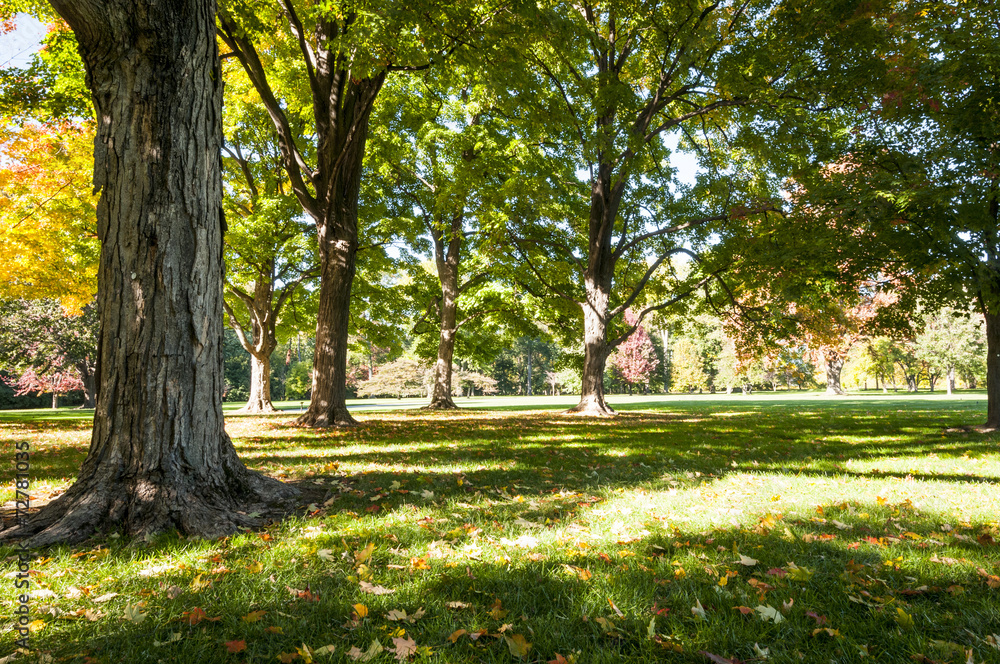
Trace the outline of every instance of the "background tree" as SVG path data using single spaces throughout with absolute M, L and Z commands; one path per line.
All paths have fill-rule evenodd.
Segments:
M 648 388 L 650 381 L 659 365 L 651 339 L 641 324 L 636 324 L 637 315 L 629 308 L 624 315 L 626 324 L 635 326 L 632 334 L 616 348 L 610 357 L 609 362 L 614 369 L 629 386 L 630 392 L 634 385 L 643 385 Z
M 86 305 L 79 314 L 68 313 L 59 302 L 53 299 L 35 300 L 7 299 L 0 301 L 0 364 L 17 376 L 18 393 L 39 392 L 52 392 L 54 409 L 57 405 L 58 395 L 77 390 L 84 391 L 84 408 L 94 408 L 96 401 L 96 365 L 98 322 L 95 305 Z
M 241 345 L 251 356 L 251 372 L 248 399 L 242 411 L 249 413 L 275 412 L 271 397 L 271 357 L 279 343 L 279 325 L 286 335 L 299 329 L 295 322 L 306 324 L 313 322 L 313 316 L 283 316 L 286 307 L 306 308 L 302 301 L 308 297 L 303 284 L 319 274 L 315 266 L 315 229 L 302 218 L 300 208 L 289 188 L 268 118 L 259 105 L 250 99 L 256 95 L 242 71 L 231 63 L 225 65 L 226 93 L 224 117 L 223 172 L 226 188 L 223 204 L 229 229 L 225 237 L 226 273 L 226 296 L 223 302 L 229 324 L 236 334 Z
M 132 536 L 176 527 L 183 533 L 212 537 L 232 532 L 238 526 L 258 523 L 246 513 L 293 494 L 292 488 L 248 470 L 239 459 L 223 427 L 221 369 L 222 309 L 221 84 L 219 57 L 214 37 L 214 3 L 209 0 L 174 0 L 140 4 L 130 0 L 53 0 L 52 4 L 75 32 L 98 119 L 94 175 L 101 197 L 97 210 L 97 229 L 101 245 L 97 307 L 101 328 L 98 347 L 99 386 L 90 451 L 73 486 L 22 525 L 2 532 L 0 539 L 27 538 L 30 545 L 83 540 L 95 532 L 114 528 Z
M 420 313 L 413 331 L 420 335 L 433 333 L 437 339 L 430 409 L 456 408 L 452 398 L 452 366 L 461 329 L 474 321 L 495 328 L 502 326 L 501 315 L 518 308 L 519 301 L 502 287 L 493 268 L 500 252 L 492 251 L 497 229 L 504 224 L 503 204 L 515 184 L 509 175 L 517 169 L 518 142 L 503 132 L 503 122 L 492 117 L 481 89 L 468 84 L 473 72 L 466 70 L 430 73 L 421 78 L 398 78 L 386 85 L 373 116 L 377 130 L 372 132 L 370 151 L 370 186 L 386 211 L 410 222 L 409 235 L 427 237 L 436 279 L 427 284 L 421 264 L 413 260 L 415 295 Z M 423 252 L 424 242 L 415 242 L 414 250 Z
M 915 355 L 935 370 L 937 374 L 946 376 L 946 390 L 949 395 L 953 393 L 957 376 L 975 374 L 986 355 L 986 340 L 983 332 L 981 315 L 974 315 L 951 308 L 946 308 L 925 319 L 923 331 L 915 339 Z
M 275 128 L 283 166 L 298 202 L 317 227 L 320 267 L 320 285 L 312 395 L 309 409 L 298 421 L 309 426 L 356 425 L 346 407 L 346 377 L 352 288 L 359 244 L 358 207 L 363 164 L 372 108 L 388 76 L 397 72 L 424 70 L 453 52 L 476 31 L 490 13 L 476 3 L 398 2 L 371 12 L 349 1 L 312 5 L 282 0 L 276 2 L 224 3 L 219 15 L 219 34 L 231 52 L 243 66 Z M 304 72 L 305 76 L 285 76 L 292 72 Z
M 708 377 L 704 370 L 702 358 L 694 342 L 686 338 L 681 338 L 675 344 L 672 353 L 672 387 L 686 392 L 708 388 Z
M 92 194 L 93 150 L 94 124 L 51 120 L 44 124 L 29 120 L 20 124 L 6 123 L 0 128 L 0 141 L 4 146 L 4 159 L 0 168 L 0 239 L 0 293 L 8 297 L 29 298 L 58 298 L 68 310 L 78 313 L 93 300 L 96 291 L 98 256 L 96 217 L 97 196 Z
M 358 397 L 391 395 L 401 399 L 408 396 L 421 396 L 427 393 L 426 378 L 429 369 L 417 361 L 406 357 L 400 358 L 380 367 L 370 380 L 361 381 L 358 388 Z
M 614 413 L 604 401 L 603 375 L 608 355 L 631 334 L 632 326 L 620 322 L 625 310 L 638 302 L 648 282 L 661 268 L 669 270 L 671 255 L 690 254 L 696 258 L 730 222 L 740 225 L 748 214 L 771 207 L 755 184 L 746 186 L 740 168 L 728 169 L 725 178 L 708 177 L 694 191 L 673 180 L 665 137 L 671 133 L 699 135 L 726 116 L 726 109 L 777 102 L 776 88 L 790 84 L 797 76 L 785 59 L 789 49 L 773 40 L 767 27 L 774 18 L 775 3 L 750 1 L 737 3 L 692 1 L 679 3 L 612 1 L 569 8 L 557 2 L 542 3 L 527 14 L 518 65 L 504 71 L 528 73 L 510 84 L 512 98 L 539 127 L 537 131 L 576 171 L 586 172 L 585 181 L 561 177 L 560 183 L 572 197 L 582 198 L 584 208 L 566 216 L 525 215 L 514 230 L 513 244 L 540 292 L 544 290 L 578 307 L 583 319 L 584 364 L 581 401 L 572 412 L 603 415 Z M 637 311 L 637 321 L 694 293 L 715 278 L 717 269 L 691 269 L 685 279 L 661 280 L 672 288 Z

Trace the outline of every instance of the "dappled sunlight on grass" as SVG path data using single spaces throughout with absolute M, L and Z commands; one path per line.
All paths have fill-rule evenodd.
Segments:
M 755 644 L 774 662 L 859 662 L 864 649 L 875 662 L 912 662 L 918 654 L 942 662 L 1000 661 L 990 634 L 1000 634 L 1000 457 L 995 436 L 947 430 L 980 418 L 973 401 L 934 399 L 826 400 L 809 395 L 800 398 L 669 400 L 661 410 L 628 410 L 614 418 L 590 422 L 548 411 L 492 411 L 358 413 L 358 429 L 313 431 L 292 426 L 289 417 L 238 417 L 226 426 L 246 463 L 308 490 L 302 515 L 218 541 L 189 540 L 169 533 L 142 543 L 112 538 L 44 552 L 33 562 L 34 616 L 41 621 L 34 643 L 65 661 L 236 662 L 224 644 L 243 640 L 245 661 L 273 661 L 307 647 L 336 646 L 336 653 L 314 661 L 349 661 L 349 648 L 392 647 L 392 638 L 412 638 L 421 649 L 414 661 L 513 662 L 505 636 L 518 635 L 533 646 L 525 662 L 544 662 L 579 651 L 579 662 L 707 661 L 699 650 L 745 661 L 760 660 Z M 38 421 L 0 417 L 0 443 L 7 454 L 16 440 L 38 440 L 32 464 L 34 487 L 65 488 L 84 455 L 89 432 L 81 420 Z M 387 651 L 377 661 L 394 661 Z

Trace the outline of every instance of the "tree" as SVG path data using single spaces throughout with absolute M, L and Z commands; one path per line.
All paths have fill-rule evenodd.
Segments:
M 29 120 L 19 124 L 5 123 L 0 129 L 0 142 L 4 147 L 4 158 L 0 174 L 0 246 L 0 295 L 19 298 L 58 298 L 69 311 L 78 312 L 93 300 L 96 289 L 98 250 L 96 219 L 97 196 L 90 193 L 93 156 L 94 124 L 65 121 L 50 121 L 44 124 Z
M 359 384 L 358 393 L 359 397 L 386 395 L 391 395 L 401 399 L 406 396 L 420 396 L 426 393 L 425 379 L 428 369 L 415 360 L 408 358 L 400 358 L 378 368 L 372 378 Z
M 844 68 L 830 81 L 828 98 L 839 107 L 838 135 L 820 154 L 812 168 L 798 176 L 814 205 L 837 211 L 851 250 L 872 255 L 929 277 L 924 298 L 935 306 L 947 304 L 963 309 L 974 302 L 985 321 L 987 345 L 987 429 L 1000 429 L 1000 204 L 1000 145 L 998 141 L 1000 82 L 995 74 L 1000 63 L 1000 32 L 996 28 L 996 3 L 908 2 L 887 2 L 879 10 L 877 38 L 864 44 L 841 42 L 841 51 L 854 66 Z M 823 165 L 840 162 L 850 166 L 824 175 Z
M 305 293 L 304 283 L 316 277 L 314 229 L 301 218 L 301 210 L 287 186 L 280 162 L 280 155 L 266 116 L 257 104 L 247 102 L 252 90 L 241 71 L 229 64 L 224 67 L 227 93 L 224 117 L 223 174 L 227 190 L 223 202 L 229 228 L 225 237 L 226 273 L 226 297 L 223 302 L 230 327 L 236 332 L 241 346 L 251 355 L 251 373 L 248 400 L 241 412 L 262 413 L 275 411 L 271 398 L 271 356 L 279 342 L 279 325 L 285 334 L 298 330 L 299 326 L 288 322 L 312 322 L 312 316 L 285 316 L 285 308 L 301 308 Z
M 95 380 L 98 324 L 96 310 L 93 304 L 86 305 L 79 314 L 68 313 L 58 301 L 51 299 L 23 300 L 0 300 L 0 361 L 9 369 L 21 375 L 16 381 L 19 395 L 31 392 L 52 392 L 54 408 L 58 395 L 77 390 L 84 391 L 84 408 L 94 408 L 96 403 L 96 384 Z
M 359 244 L 358 203 L 371 111 L 388 77 L 400 72 L 425 70 L 454 53 L 478 29 L 490 12 L 479 13 L 478 3 L 395 2 L 371 11 L 352 2 L 333 2 L 304 7 L 291 0 L 247 3 L 224 2 L 219 15 L 219 34 L 233 56 L 242 64 L 275 128 L 283 166 L 297 200 L 317 228 L 320 269 L 320 285 L 312 395 L 308 411 L 298 421 L 309 426 L 352 426 L 356 424 L 346 407 L 346 379 L 351 296 Z M 288 81 L 282 73 L 297 70 L 306 75 Z M 295 83 L 308 81 L 308 91 Z
M 611 355 L 609 362 L 616 371 L 629 386 L 631 391 L 632 386 L 641 384 L 647 386 L 653 374 L 659 366 L 651 340 L 642 325 L 636 323 L 638 317 L 631 309 L 627 309 L 624 316 L 627 324 L 635 326 L 632 334 L 622 343 L 615 350 Z
M 470 82 L 476 71 L 463 70 L 426 76 L 424 80 L 398 78 L 386 85 L 373 119 L 378 129 L 372 133 L 370 151 L 371 179 L 378 183 L 378 199 L 387 210 L 410 222 L 410 235 L 428 236 L 436 280 L 415 294 L 421 311 L 413 332 L 435 337 L 436 344 L 430 409 L 457 408 L 452 398 L 452 367 L 461 330 L 488 316 L 490 328 L 501 326 L 500 316 L 522 308 L 519 300 L 497 280 L 496 264 L 503 254 L 496 251 L 497 228 L 502 228 L 505 221 L 503 203 L 520 182 L 511 176 L 523 162 L 524 151 L 501 118 L 493 117 L 485 91 Z M 414 286 L 423 285 L 423 266 L 415 262 Z M 424 242 L 411 242 L 416 250 L 422 250 Z
M 949 308 L 944 308 L 926 320 L 923 331 L 918 335 L 915 341 L 916 355 L 939 374 L 946 375 L 947 394 L 951 395 L 955 388 L 956 376 L 974 374 L 986 352 L 981 316 L 975 315 Z
M 569 7 L 559 2 L 542 2 L 525 13 L 517 66 L 503 68 L 511 77 L 527 72 L 510 83 L 519 114 L 531 119 L 545 151 L 558 153 L 573 166 L 550 177 L 550 186 L 562 187 L 577 203 L 568 203 L 566 217 L 526 210 L 512 233 L 512 245 L 533 279 L 525 279 L 534 289 L 563 299 L 582 314 L 584 356 L 581 400 L 571 413 L 613 415 L 604 398 L 604 371 L 608 355 L 630 335 L 635 326 L 621 323 L 625 310 L 642 301 L 643 290 L 660 269 L 670 270 L 670 257 L 684 254 L 699 262 L 720 232 L 745 224 L 745 217 L 774 207 L 769 194 L 752 183 L 758 179 L 735 164 L 714 171 L 693 190 L 674 180 L 665 137 L 682 134 L 692 147 L 701 146 L 695 139 L 737 107 L 752 108 L 781 103 L 780 87 L 795 85 L 800 71 L 786 59 L 789 49 L 775 39 L 771 27 L 782 7 L 770 2 L 631 2 L 614 0 Z M 721 267 L 690 270 L 684 279 L 661 280 L 672 287 L 637 310 L 637 321 L 699 291 L 717 278 Z M 710 148 L 704 155 L 710 163 L 717 151 Z M 585 173 L 585 182 L 573 176 L 574 171 Z
M 221 141 L 221 82 L 219 56 L 214 36 L 214 3 L 210 0 L 164 0 L 149 4 L 126 0 L 52 0 L 52 4 L 76 34 L 98 120 L 94 176 L 102 197 L 97 207 L 98 234 L 101 244 L 97 307 L 102 331 L 98 343 L 99 389 L 90 451 L 73 486 L 22 525 L 2 532 L 0 539 L 27 538 L 30 546 L 85 539 L 96 531 L 116 528 L 131 536 L 175 527 L 183 533 L 214 537 L 259 522 L 246 514 L 293 494 L 293 489 L 244 467 L 223 427 L 221 403 L 222 276 Z
M 692 391 L 705 388 L 708 384 L 708 377 L 703 368 L 703 362 L 695 344 L 689 338 L 681 338 L 676 342 L 672 351 L 672 386 L 684 391 Z

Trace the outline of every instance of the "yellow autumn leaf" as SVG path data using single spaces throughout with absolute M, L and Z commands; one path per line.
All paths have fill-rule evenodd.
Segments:
M 367 617 L 368 613 L 368 607 L 362 603 L 358 603 L 352 606 L 359 619 Z

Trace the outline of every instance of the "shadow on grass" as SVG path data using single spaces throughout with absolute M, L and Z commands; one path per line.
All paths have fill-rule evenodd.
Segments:
M 541 662 L 581 650 L 587 662 L 707 661 L 698 650 L 750 661 L 758 656 L 752 644 L 769 649 L 774 661 L 857 661 L 863 647 L 880 662 L 910 662 L 936 640 L 974 649 L 977 663 L 993 656 L 983 637 L 1000 631 L 1000 608 L 978 569 L 996 562 L 997 547 L 960 541 L 961 547 L 937 541 L 946 515 L 916 511 L 907 504 L 856 503 L 827 511 L 850 529 L 810 520 L 791 520 L 760 512 L 753 527 L 690 531 L 658 524 L 622 543 L 561 522 L 527 530 L 510 522 L 487 529 L 498 520 L 470 511 L 467 516 L 483 527 L 451 540 L 424 519 L 409 518 L 409 505 L 364 520 L 338 515 L 298 523 L 324 527 L 320 534 L 305 540 L 286 523 L 268 530 L 267 539 L 252 534 L 214 542 L 186 542 L 167 535 L 153 544 L 109 542 L 112 551 L 95 562 L 94 580 L 104 579 L 90 594 L 121 593 L 108 602 L 80 601 L 103 615 L 97 619 L 51 620 L 47 628 L 33 637 L 35 647 L 71 661 L 233 662 L 223 643 L 244 640 L 246 661 L 271 661 L 302 646 L 337 645 L 339 662 L 351 645 L 366 649 L 375 638 L 388 647 L 392 630 L 402 629 L 419 645 L 434 648 L 422 661 L 511 662 L 511 656 L 500 632 L 523 635 L 534 647 L 526 662 Z M 151 566 L 183 556 L 190 564 L 145 578 L 122 572 L 128 565 Z M 60 549 L 40 569 L 39 581 L 56 576 L 60 562 L 70 562 L 68 550 Z M 125 607 L 142 601 L 149 618 L 137 625 L 123 618 Z M 358 587 L 359 575 L 393 592 L 382 595 L 366 594 Z M 356 554 L 369 541 L 378 545 L 363 569 L 354 564 Z M 413 622 L 388 620 L 391 609 L 413 615 L 421 608 L 426 614 Z M 185 624 L 195 606 L 219 621 Z M 365 603 L 369 617 L 352 620 L 356 603 Z M 486 633 L 473 640 L 467 634 L 448 640 L 458 630 Z M 265 612 L 259 621 L 243 620 L 252 610 Z M 526 534 L 538 541 L 502 542 Z M 259 573 L 245 569 L 255 561 L 264 561 Z M 68 605 L 67 600 L 53 599 L 50 606 Z M 742 565 L 738 553 L 754 560 Z M 893 527 L 904 523 L 906 537 Z M 768 607 L 778 612 L 762 618 Z M 691 610 L 702 606 L 703 618 Z

